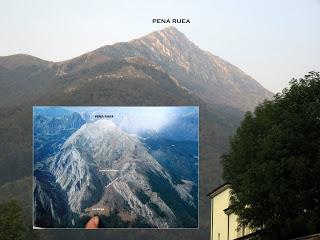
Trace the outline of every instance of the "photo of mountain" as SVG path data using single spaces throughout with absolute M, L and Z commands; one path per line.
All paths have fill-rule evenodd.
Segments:
M 183 107 L 33 107 L 34 179 L 34 228 L 83 228 L 87 221 L 94 215 L 99 215 L 102 227 L 111 228 L 198 228 L 198 200 L 199 154 L 198 150 L 199 120 L 199 107 Z

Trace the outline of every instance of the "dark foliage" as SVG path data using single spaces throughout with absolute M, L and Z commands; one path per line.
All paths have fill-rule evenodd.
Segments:
M 244 120 L 231 141 L 231 148 L 228 154 L 223 157 L 224 179 L 230 182 L 234 191 L 231 198 L 232 204 L 242 223 L 255 228 L 263 228 L 266 235 L 269 239 L 282 239 L 320 232 L 320 104 L 320 72 L 311 72 L 302 79 L 293 79 L 290 83 L 290 87 L 286 89 L 272 101 L 266 101 L 252 113 L 247 113 Z
M 0 239 L 3 240 L 20 240 L 35 239 L 35 235 L 32 236 L 32 232 L 28 231 L 28 230 L 25 226 L 22 219 L 22 213 L 21 208 L 18 203 L 18 202 L 14 200 L 9 200 L 11 201 L 1 203 L 0 206 Z

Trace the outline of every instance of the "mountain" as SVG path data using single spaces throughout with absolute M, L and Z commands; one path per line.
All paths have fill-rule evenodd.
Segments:
M 110 46 L 105 46 L 96 50 L 71 60 L 60 63 L 59 71 L 64 74 L 91 67 L 102 62 L 124 58 L 141 56 L 155 63 L 176 80 L 179 85 L 194 93 L 208 103 L 218 105 L 227 105 L 245 111 L 251 110 L 265 99 L 269 99 L 274 95 L 264 88 L 252 78 L 233 65 L 210 53 L 202 50 L 193 43 L 182 33 L 174 27 L 170 27 L 160 31 L 156 31 L 141 38 L 133 40 L 129 42 L 118 43 Z
M 149 154 L 148 150 L 138 137 L 126 133 L 109 120 L 99 120 L 92 123 L 86 123 L 69 137 L 57 153 L 40 164 L 36 164 L 36 186 L 35 190 L 36 222 L 38 227 L 65 227 L 66 221 L 70 223 L 69 226 L 79 226 L 83 215 L 96 213 L 94 208 L 104 209 L 100 215 L 101 219 L 106 218 L 105 227 L 111 227 L 116 218 L 126 226 L 137 227 L 154 227 L 158 228 L 179 227 L 197 227 L 197 185 L 193 181 L 172 176 L 153 156 Z M 43 223 L 41 219 L 49 215 L 46 219 L 53 219 L 53 224 Z M 48 175 L 45 180 L 44 175 Z
M 52 110 L 49 115 L 41 115 L 49 112 L 42 108 L 35 108 L 34 115 L 36 112 L 36 116 L 34 118 L 34 129 L 33 127 L 34 135 L 33 143 L 34 145 L 34 162 L 42 161 L 42 160 L 55 153 L 66 140 L 68 137 L 85 123 L 85 121 L 80 114 L 75 112 L 71 113 L 62 109 L 60 111 L 56 110 Z M 58 117 L 54 117 L 48 118 L 48 116 L 57 114 L 65 113 L 65 115 Z
M 41 134 L 50 135 L 58 133 L 62 130 L 71 129 L 76 129 L 78 128 L 86 122 L 84 120 L 79 113 L 75 112 L 71 114 L 66 116 L 50 118 L 47 118 L 41 115 L 37 115 L 35 119 L 34 118 L 34 122 L 36 122 L 34 130 L 36 134 Z
M 198 118 L 197 113 L 193 113 L 185 115 L 184 115 L 180 117 L 175 121 L 172 123 L 167 125 L 166 128 L 162 128 L 161 130 L 157 132 L 157 136 L 160 138 L 169 139 L 179 141 L 186 141 L 190 140 L 193 141 L 197 141 L 199 132 L 198 126 Z
M 61 117 L 63 116 L 65 117 L 72 114 L 72 112 L 63 108 L 54 108 L 54 109 L 51 107 L 37 107 L 33 109 L 34 111 L 34 115 L 36 114 L 42 116 L 53 118 L 57 117 Z
M 137 52 L 137 56 L 129 58 L 124 50 L 137 39 L 126 43 L 119 43 L 111 46 L 107 46 L 77 58 L 58 63 L 50 63 L 46 65 L 33 65 L 25 66 L 20 64 L 15 68 L 10 68 L 0 65 L 0 142 L 0 184 L 7 183 L 13 188 L 21 185 L 18 179 L 32 175 L 32 106 L 38 105 L 60 105 L 70 106 L 74 105 L 115 106 L 163 106 L 198 105 L 200 110 L 200 151 L 199 168 L 200 172 L 199 199 L 200 204 L 199 217 L 199 230 L 181 231 L 118 231 L 108 230 L 107 234 L 109 238 L 156 239 L 208 239 L 210 226 L 210 202 L 206 195 L 213 188 L 221 183 L 221 173 L 220 156 L 227 151 L 229 139 L 239 125 L 243 115 L 243 107 L 238 108 L 226 101 L 220 104 L 202 96 L 198 90 L 182 85 L 184 72 L 175 76 L 151 59 L 141 55 L 145 51 Z M 50 239 L 72 238 L 85 239 L 90 236 L 86 233 L 80 235 L 75 232 L 48 232 L 41 232 L 41 236 Z M 156 37 L 152 41 L 163 44 L 168 44 L 158 35 L 176 32 L 178 39 L 179 33 L 173 28 L 169 28 L 150 34 Z M 227 74 L 223 75 L 223 68 L 217 68 L 222 75 L 217 80 L 224 86 L 231 84 Z M 160 145 L 152 145 L 155 152 L 158 150 L 170 152 L 168 148 L 168 143 L 164 142 Z M 202 87 L 215 92 L 212 96 L 219 95 L 220 88 L 209 88 L 214 83 L 207 83 Z M 238 83 L 250 90 L 251 80 L 248 80 L 248 85 L 240 79 Z M 205 78 L 198 72 L 199 76 L 184 78 L 194 81 Z M 96 234 L 96 239 L 105 239 L 105 231 Z M 241 93 L 241 88 L 235 96 L 241 94 L 245 98 L 250 98 L 250 94 Z M 8 188 L 2 188 L 5 196 L 10 196 Z M 190 55 L 189 60 L 192 64 L 197 64 Z M 182 56 L 186 53 L 180 52 L 178 56 Z M 230 96 L 230 100 L 239 98 Z M 119 52 L 126 57 L 118 56 Z M 212 76 L 220 76 L 217 72 Z M 239 99 L 237 105 L 242 105 Z M 207 61 L 207 65 L 214 64 Z M 31 212 L 30 208 L 24 212 Z M 27 199 L 18 199 L 22 202 Z M 166 45 L 170 51 L 171 46 Z M 108 50 L 108 55 L 103 53 Z M 181 60 L 178 65 L 183 65 Z M 172 66 L 175 70 L 176 63 Z M 250 101 L 255 102 L 255 97 Z M 234 77 L 233 82 L 238 78 Z M 32 184 L 29 178 L 28 183 Z M 30 195 L 32 190 L 30 185 Z
M 25 98 L 33 98 L 36 91 L 40 95 L 45 94 L 47 88 L 54 87 L 57 78 L 87 69 L 88 70 L 97 65 L 110 61 L 117 61 L 127 58 L 127 59 L 139 57 L 152 63 L 157 69 L 161 69 L 172 77 L 178 85 L 197 95 L 203 100 L 211 105 L 222 106 L 226 106 L 243 111 L 251 110 L 265 99 L 271 99 L 273 94 L 264 88 L 252 78 L 233 65 L 218 57 L 206 51 L 202 50 L 192 42 L 182 33 L 174 27 L 169 27 L 162 30 L 153 32 L 141 38 L 126 42 L 117 43 L 113 45 L 108 45 L 70 60 L 59 62 L 50 62 L 27 55 L 22 54 L 4 57 L 0 57 L 0 83 L 3 87 L 0 88 L 0 100 L 2 105 L 11 105 L 19 99 L 13 97 L 22 95 Z M 15 89 L 16 95 L 11 95 L 1 91 L 1 89 Z

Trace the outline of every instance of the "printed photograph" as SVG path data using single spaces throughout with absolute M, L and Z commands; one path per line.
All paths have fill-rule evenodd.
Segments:
M 34 107 L 33 111 L 34 193 L 34 228 L 83 228 L 92 217 L 99 216 L 101 228 L 198 228 L 198 176 L 199 154 L 198 150 L 199 112 L 197 105 L 188 107 Z

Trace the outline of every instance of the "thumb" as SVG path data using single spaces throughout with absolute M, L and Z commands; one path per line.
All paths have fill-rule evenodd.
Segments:
M 91 218 L 87 223 L 85 227 L 87 229 L 93 229 L 98 228 L 99 222 L 99 217 L 97 216 L 95 216 Z

